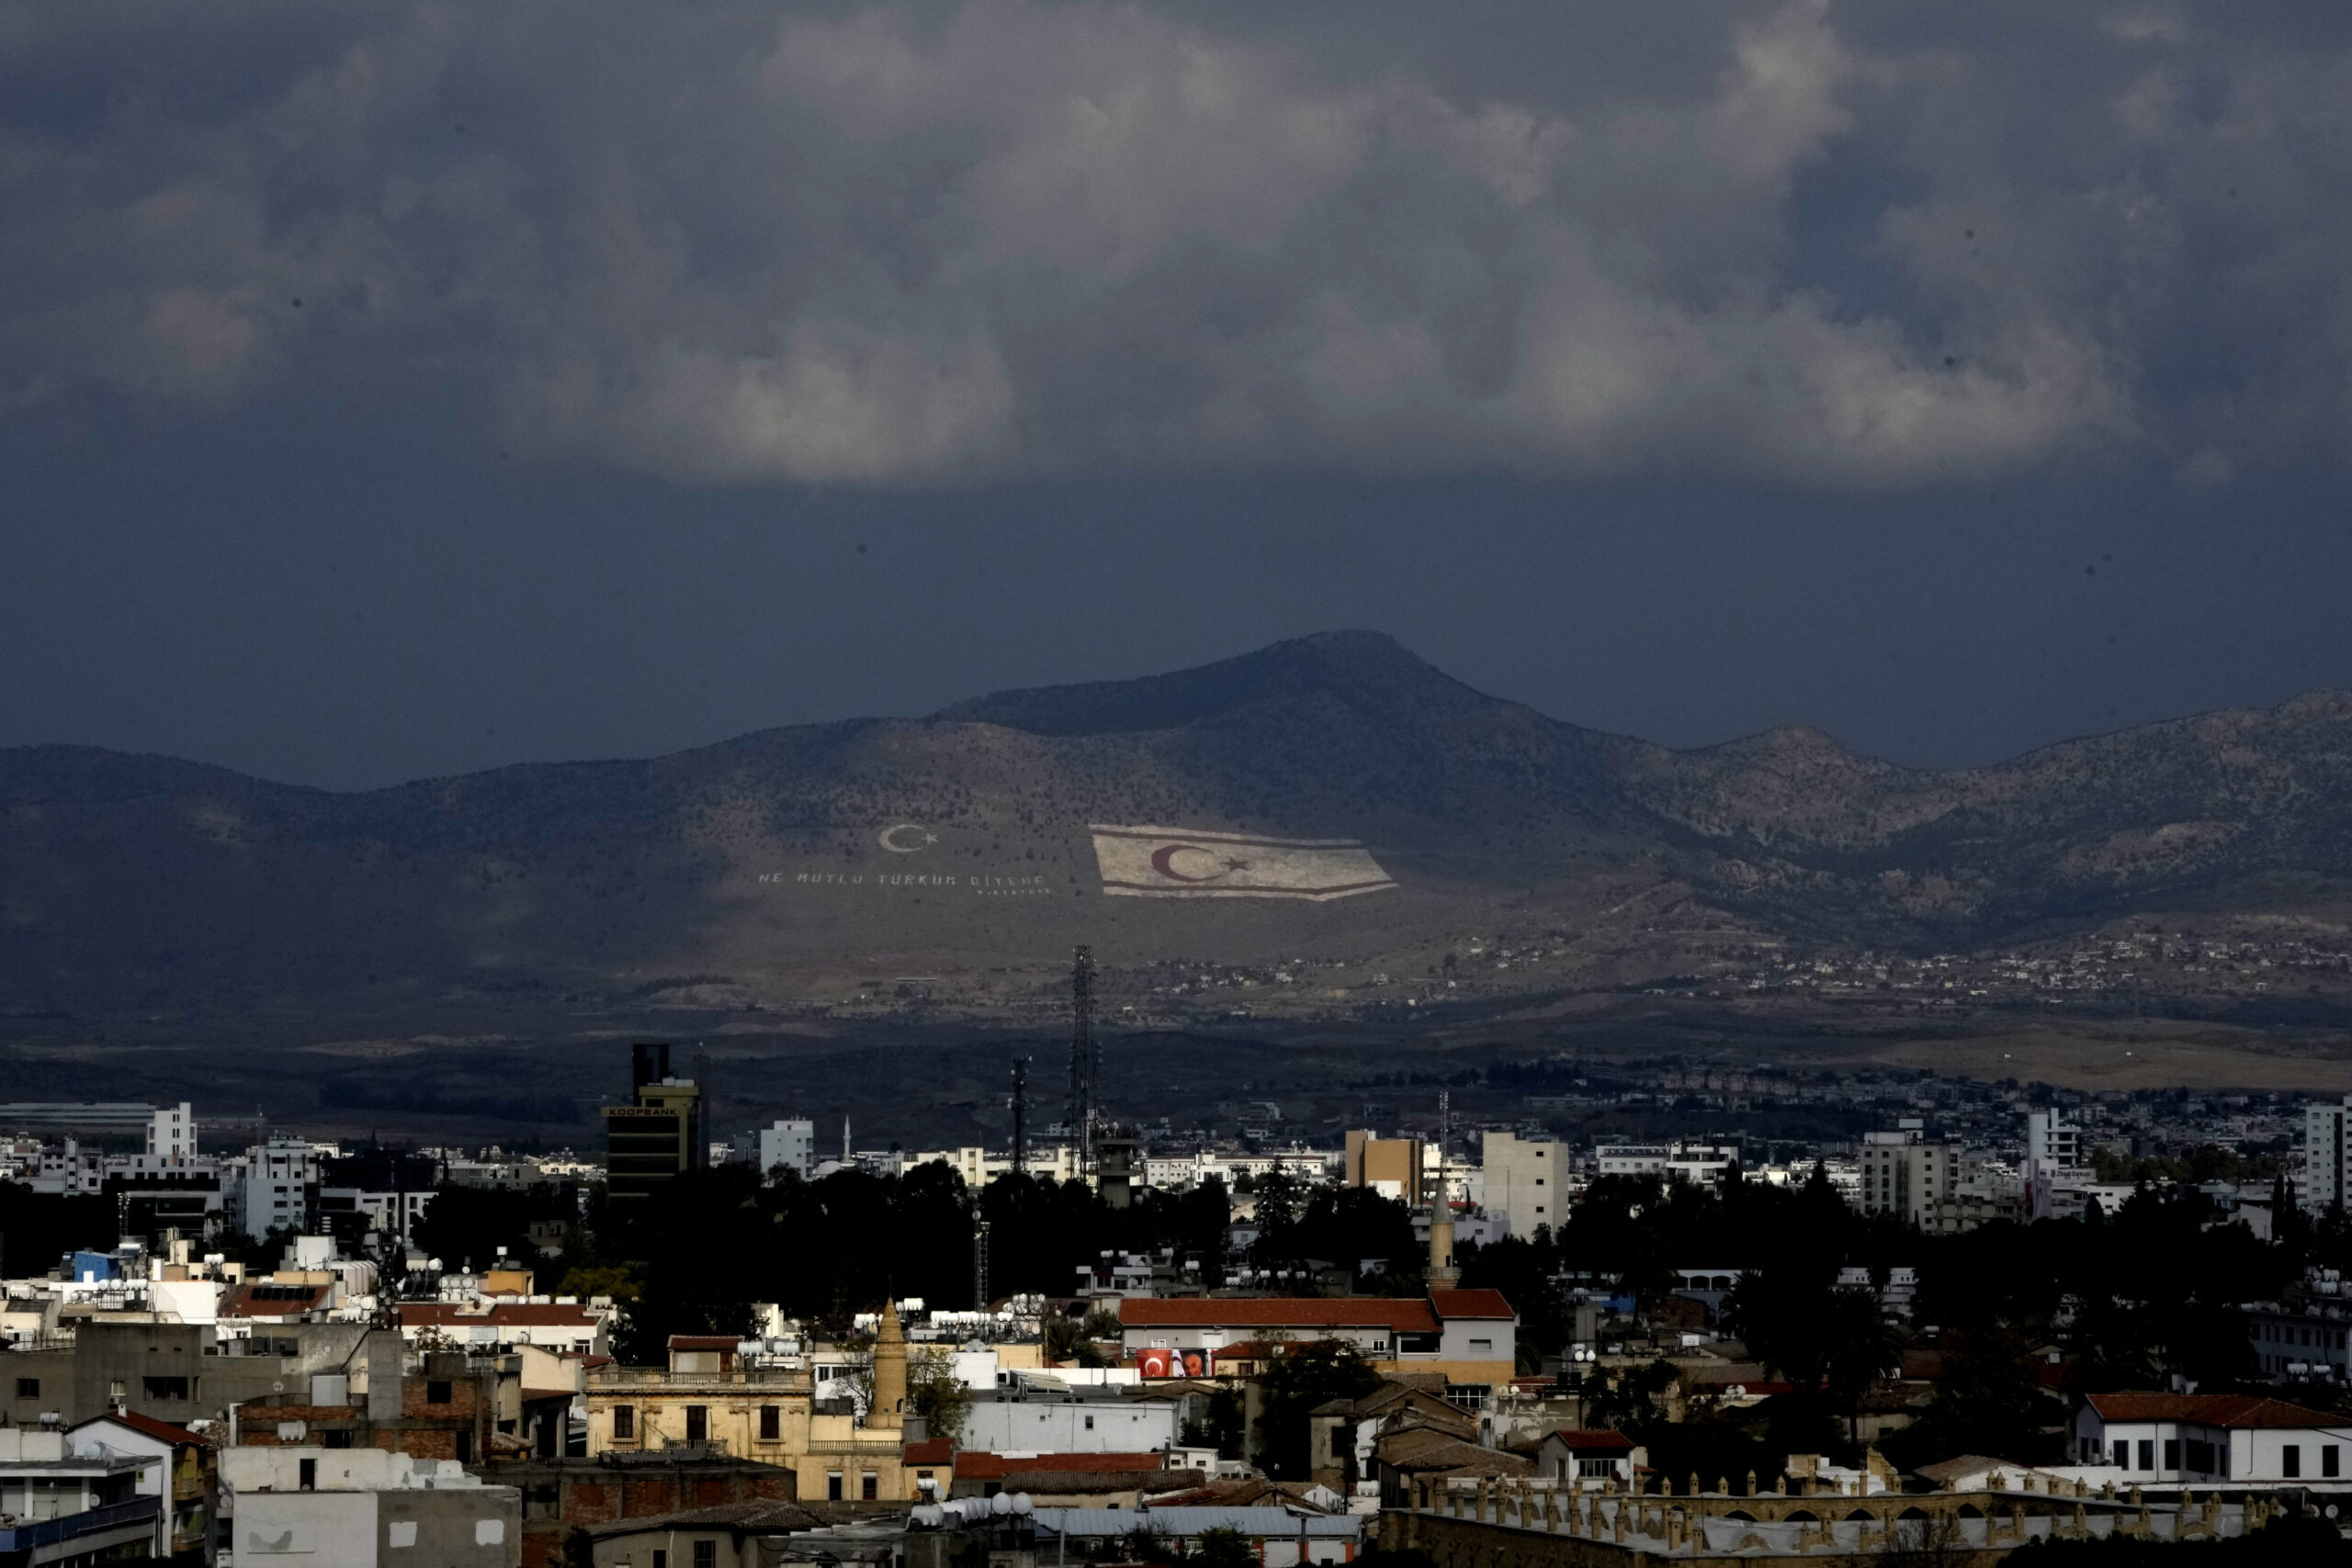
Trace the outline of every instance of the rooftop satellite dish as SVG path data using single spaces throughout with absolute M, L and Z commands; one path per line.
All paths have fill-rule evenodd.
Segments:
M 272 1386 L 273 1393 L 284 1393 L 286 1385 L 282 1380 L 273 1382 Z

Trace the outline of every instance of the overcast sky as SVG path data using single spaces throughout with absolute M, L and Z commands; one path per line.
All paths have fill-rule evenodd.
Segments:
M 1871 3 L 1174 6 L 549 4 L 149 3 L 10 7 L 0 34 L 0 745 L 65 739 L 185 755 L 340 787 L 521 761 L 650 753 L 779 723 L 929 709 L 987 688 L 1148 672 L 1338 626 L 1386 629 L 1459 676 L 1563 717 L 1690 745 L 1798 718 L 1905 762 L 1978 761 L 2084 730 L 2352 682 L 2352 8 L 2340 4 Z

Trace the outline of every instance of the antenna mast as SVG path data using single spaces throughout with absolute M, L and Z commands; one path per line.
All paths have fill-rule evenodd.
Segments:
M 1451 1131 L 1450 1089 L 1442 1089 L 1439 1098 L 1440 1125 L 1435 1174 L 1435 1203 L 1438 1211 L 1446 1212 L 1450 1197 L 1445 1176 L 1445 1165 Z
M 1028 1056 L 1014 1056 L 1012 1061 L 1012 1171 L 1016 1176 L 1025 1174 L 1026 1167 L 1025 1141 L 1026 1126 L 1026 1076 L 1029 1060 Z
M 991 1223 L 984 1218 L 976 1218 L 973 1240 L 974 1293 L 974 1311 L 986 1314 L 989 1305 L 989 1242 Z M 975 1213 L 978 1214 L 978 1201 L 975 1197 Z
M 1091 1175 L 1094 1168 L 1097 1110 L 1096 1100 L 1100 1063 L 1099 1046 L 1093 1034 L 1093 981 L 1095 966 L 1091 946 L 1080 944 L 1075 949 L 1072 982 L 1073 1022 L 1070 1059 L 1070 1100 L 1069 1123 L 1081 1178 Z

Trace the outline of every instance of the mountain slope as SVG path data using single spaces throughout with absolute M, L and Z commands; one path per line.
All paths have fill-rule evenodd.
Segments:
M 786 1001 L 914 970 L 980 975 L 1042 962 L 1080 939 L 1127 963 L 1328 953 L 1382 958 L 1417 975 L 1460 934 L 1516 921 L 1568 932 L 1604 981 L 1670 971 L 1690 930 L 1730 923 L 1853 945 L 1973 945 L 2177 901 L 2253 910 L 2352 880 L 2352 696 L 2322 692 L 2271 709 L 2213 714 L 2061 744 L 1985 769 L 1912 771 L 1852 753 L 1819 732 L 1792 728 L 1684 753 L 1582 728 L 1474 691 L 1374 633 L 1333 633 L 1162 677 L 981 696 L 929 716 L 781 728 L 654 760 L 519 766 L 350 795 L 279 785 L 191 762 L 56 746 L 0 751 L 0 1006 L 40 1009 L 317 1004 L 318 999 L 467 989 L 592 997 L 681 975 L 723 975 L 752 995 Z M 1086 826 L 1103 821 L 1363 840 L 1400 887 L 1333 905 L 1103 899 Z

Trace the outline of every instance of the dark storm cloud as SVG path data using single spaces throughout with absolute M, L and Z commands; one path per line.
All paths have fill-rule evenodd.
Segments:
M 1689 472 L 1868 490 L 2121 461 L 2217 483 L 2251 468 L 2341 462 L 2352 336 L 2342 262 L 2352 231 L 2352 49 L 2340 7 L 2230 5 L 1609 4 L 1575 7 L 1057 6 L 1008 0 L 935 6 L 616 6 L 20 7 L 0 38 L 0 390 L 22 418 L 184 420 L 306 399 L 445 411 L 526 457 L 583 457 L 692 480 L 936 484 L 1143 471 L 1490 469 L 1583 477 Z

